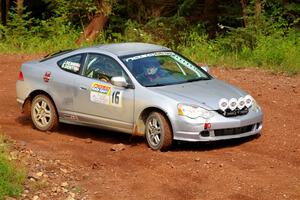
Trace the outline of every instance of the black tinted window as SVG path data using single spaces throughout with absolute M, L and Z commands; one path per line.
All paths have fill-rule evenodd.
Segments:
M 59 61 L 58 62 L 58 66 L 62 69 L 66 71 L 67 71 L 78 74 L 80 70 L 81 66 L 81 60 L 83 55 L 81 54 L 77 54 L 79 55 L 72 56 Z

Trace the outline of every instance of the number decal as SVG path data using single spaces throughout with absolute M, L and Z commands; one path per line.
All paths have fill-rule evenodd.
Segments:
M 113 91 L 112 94 L 111 103 L 114 107 L 115 106 L 121 107 L 122 105 L 122 92 L 120 91 Z
M 113 91 L 112 98 L 112 103 L 115 104 L 119 104 L 119 98 L 120 92 L 119 91 L 115 91 L 114 93 Z

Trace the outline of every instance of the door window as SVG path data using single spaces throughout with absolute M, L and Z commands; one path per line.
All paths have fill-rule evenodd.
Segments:
M 104 55 L 98 54 L 88 54 L 86 60 L 85 65 L 84 76 L 102 81 L 110 83 L 112 77 L 121 76 L 125 77 L 127 81 L 128 79 L 126 75 L 126 74 L 121 67 L 117 61 L 116 61 L 112 58 Z
M 79 74 L 81 66 L 81 62 L 83 57 L 83 54 L 79 54 L 61 60 L 57 63 L 60 68 L 64 70 L 72 73 Z

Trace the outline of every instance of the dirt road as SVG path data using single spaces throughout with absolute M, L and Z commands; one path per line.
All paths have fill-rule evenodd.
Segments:
M 228 199 L 244 200 L 259 199 L 300 199 L 300 77 L 288 77 L 254 69 L 228 70 L 217 68 L 212 69 L 212 74 L 250 92 L 262 107 L 265 114 L 263 131 L 261 137 L 255 138 L 206 144 L 185 143 L 176 145 L 171 151 L 162 153 L 150 150 L 144 142 L 143 138 L 131 138 L 129 135 L 88 128 L 62 124 L 57 132 L 49 133 L 40 132 L 32 128 L 30 120 L 21 115 L 17 107 L 15 89 L 15 82 L 18 77 L 19 66 L 23 62 L 37 56 L 18 56 L 0 55 L 0 130 L 32 150 L 39 158 L 43 159 L 46 167 L 39 165 L 44 173 L 55 173 L 55 171 L 62 171 L 68 173 L 60 180 L 67 179 L 70 185 L 75 185 L 82 194 L 77 196 L 88 199 Z M 111 151 L 112 145 L 120 143 L 125 144 L 125 149 L 121 151 Z M 63 195 L 45 197 L 44 199 L 66 199 Z M 60 166 L 47 164 L 55 161 L 64 163 Z M 64 167 L 69 172 L 64 171 Z

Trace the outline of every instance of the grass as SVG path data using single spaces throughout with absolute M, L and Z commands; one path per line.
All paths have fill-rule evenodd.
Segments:
M 16 163 L 11 160 L 9 154 L 9 150 L 10 146 L 9 142 L 6 137 L 2 134 L 0 132 L 0 198 L 1 200 L 5 198 L 6 196 L 13 197 L 19 197 L 23 190 L 23 186 L 22 185 L 25 179 L 25 175 L 24 170 L 19 170 L 16 164 Z
M 289 75 L 294 75 L 300 73 L 300 36 L 299 32 L 291 31 L 286 34 L 273 33 L 268 35 L 259 34 L 254 34 L 249 37 L 238 32 L 233 32 L 232 35 L 220 36 L 213 40 L 208 40 L 206 35 L 200 35 L 195 32 L 190 32 L 184 33 L 185 37 L 180 39 L 181 42 L 170 47 L 180 52 L 187 57 L 198 63 L 205 63 L 211 66 L 221 66 L 231 68 L 247 68 L 251 67 L 267 69 L 277 73 L 285 73 Z M 46 54 L 64 49 L 79 48 L 75 43 L 80 34 L 77 30 L 69 31 L 64 30 L 61 34 L 56 33 L 47 37 L 36 35 L 13 35 L 7 36 L 5 40 L 0 40 L 0 53 L 21 53 L 31 54 L 42 53 Z M 166 44 L 167 42 L 162 39 L 158 40 L 152 39 L 156 37 L 150 33 L 141 35 L 134 32 L 134 34 L 118 34 L 116 38 L 105 37 L 106 33 L 102 33 L 94 43 L 84 44 L 84 46 L 89 46 L 101 43 L 108 43 L 130 41 L 150 42 L 151 43 Z
M 54 37 L 50 38 L 32 37 L 13 37 L 9 38 L 5 41 L 0 41 L 0 52 L 3 53 L 15 54 L 16 53 L 22 54 L 24 53 L 28 54 L 45 53 L 49 53 L 65 49 L 78 48 L 79 46 L 75 44 L 76 37 L 68 35 L 62 35 L 55 38 Z
M 223 38 L 218 38 L 213 41 L 209 41 L 200 36 L 196 36 L 190 39 L 189 43 L 184 46 L 179 46 L 179 48 L 182 53 L 196 62 L 205 63 L 216 66 L 222 66 L 230 68 L 238 68 L 253 67 L 267 69 L 277 73 L 285 73 L 289 75 L 294 75 L 300 73 L 300 38 L 299 33 L 292 33 L 283 37 L 276 34 L 270 35 L 262 35 L 256 36 L 255 46 L 250 48 L 247 44 L 237 42 L 235 37 L 234 39 L 229 37 Z

